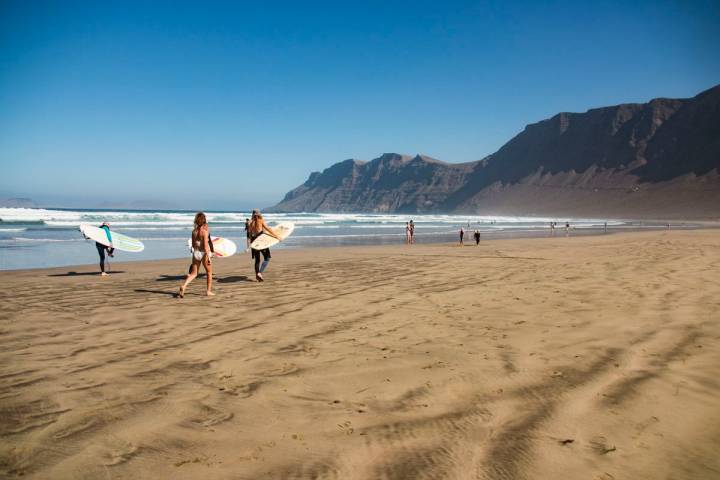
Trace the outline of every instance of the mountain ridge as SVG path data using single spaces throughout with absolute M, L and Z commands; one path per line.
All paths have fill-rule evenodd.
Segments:
M 583 213 L 670 216 L 712 216 L 720 201 L 720 90 L 720 84 L 689 99 L 656 98 L 646 103 L 631 103 L 590 109 L 583 113 L 562 112 L 527 126 L 495 152 L 479 160 L 462 163 L 449 163 L 423 155 L 388 153 L 369 161 L 349 159 L 310 175 L 305 183 L 290 191 L 271 211 L 414 213 L 503 213 L 512 214 Z M 676 197 L 676 206 L 667 200 L 668 195 Z

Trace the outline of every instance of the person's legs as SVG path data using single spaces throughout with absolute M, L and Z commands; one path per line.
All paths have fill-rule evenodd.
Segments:
M 260 271 L 260 251 L 256 250 L 252 250 L 252 256 L 254 260 L 254 269 L 256 276 Z
M 259 269 L 259 273 L 263 273 L 267 267 L 271 258 L 270 250 L 269 249 L 265 249 L 261 251 L 261 252 L 263 256 L 263 261 Z
M 203 265 L 206 271 L 207 279 L 207 290 L 206 292 L 207 296 L 213 296 L 214 294 L 212 291 L 212 264 L 210 260 L 209 254 L 203 257 Z
M 105 247 L 99 244 L 95 244 L 100 258 L 100 263 L 99 261 L 101 272 L 102 275 L 106 274 L 105 269 Z
M 197 260 L 193 259 L 189 274 L 186 277 L 184 284 L 180 287 L 179 296 L 183 299 L 186 287 L 196 278 L 198 273 L 200 264 Z

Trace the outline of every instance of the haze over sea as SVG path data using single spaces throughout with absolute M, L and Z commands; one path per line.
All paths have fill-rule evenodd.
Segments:
M 142 240 L 147 248 L 141 253 L 117 252 L 114 261 L 123 261 L 180 258 L 190 255 L 186 243 L 190 235 L 195 212 L 175 210 L 142 211 L 138 210 L 119 210 L 0 208 L 0 269 L 4 270 L 88 264 L 97 262 L 97 253 L 92 242 L 84 239 L 77 228 L 84 223 L 98 225 L 104 221 L 109 221 L 113 230 Z M 543 236 L 549 234 L 549 221 L 557 221 L 560 228 L 567 220 L 572 224 L 572 235 L 601 233 L 607 221 L 609 231 L 626 229 L 664 228 L 665 223 L 611 219 L 576 219 L 543 217 L 513 217 L 493 215 L 426 215 L 364 214 L 340 213 L 335 214 L 295 213 L 291 214 L 264 214 L 270 225 L 283 221 L 293 222 L 296 226 L 293 235 L 275 248 L 403 243 L 405 239 L 405 222 L 412 219 L 416 225 L 416 241 L 420 243 L 457 241 L 459 228 L 480 229 L 483 239 L 516 236 Z M 250 216 L 248 211 L 220 211 L 207 213 L 212 235 L 229 238 L 236 242 L 241 252 L 245 245 L 244 220 Z M 559 227 L 557 235 L 563 234 Z

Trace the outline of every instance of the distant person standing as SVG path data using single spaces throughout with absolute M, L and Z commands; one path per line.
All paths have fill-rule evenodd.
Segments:
M 246 235 L 246 249 L 249 248 L 251 243 L 250 238 L 250 234 L 249 225 L 250 221 L 247 217 L 245 220 L 245 227 L 244 227 Z
M 554 237 L 555 235 L 555 222 L 550 222 L 550 228 L 551 236 Z
M 406 236 L 406 244 L 410 244 L 411 240 L 410 231 L 410 226 L 409 222 L 406 222 L 405 230 Z
M 409 223 L 410 243 L 413 244 L 414 242 L 414 235 L 415 225 L 412 219 L 411 219 Z
M 105 256 L 107 251 L 108 256 L 112 258 L 113 256 L 114 249 L 112 246 L 112 236 L 110 230 L 110 224 L 107 222 L 103 222 L 99 228 L 104 229 L 107 239 L 111 246 L 106 246 L 98 242 L 94 243 L 98 252 L 100 258 L 100 262 L 101 276 L 107 276 L 108 274 L 105 270 L 106 257 Z
M 474 236 L 476 242 L 476 246 L 479 245 L 480 241 L 480 231 L 475 229 Z
M 604 232 L 606 235 L 607 231 L 607 222 L 604 222 Z
M 463 227 L 460 227 L 459 236 L 460 236 L 460 240 L 459 245 L 462 246 L 464 245 L 463 238 L 464 240 L 464 232 L 465 234 Z
M 566 237 L 569 236 L 570 229 L 570 225 L 569 222 L 566 222 L 565 227 L 565 231 Z

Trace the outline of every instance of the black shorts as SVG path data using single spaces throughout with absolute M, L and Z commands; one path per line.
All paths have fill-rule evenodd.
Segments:
M 261 254 L 264 258 L 266 260 L 271 258 L 270 248 L 266 248 L 266 249 L 259 250 L 251 249 L 251 258 L 255 258 Z

